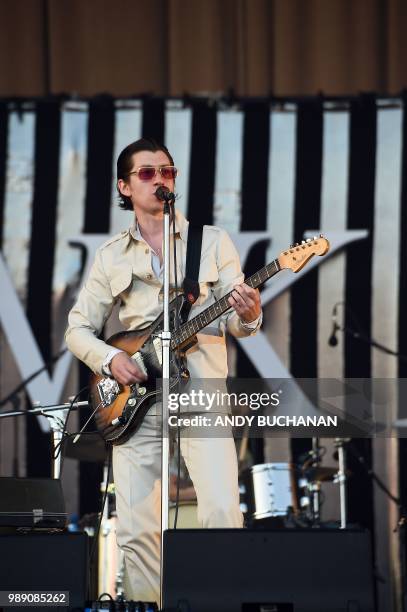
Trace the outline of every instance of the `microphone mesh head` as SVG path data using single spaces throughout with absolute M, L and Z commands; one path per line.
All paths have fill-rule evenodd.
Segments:
M 155 193 L 155 196 L 161 201 L 171 201 L 175 199 L 175 195 L 173 192 L 169 191 L 169 189 L 163 186 L 159 186 L 161 187 L 158 187 Z

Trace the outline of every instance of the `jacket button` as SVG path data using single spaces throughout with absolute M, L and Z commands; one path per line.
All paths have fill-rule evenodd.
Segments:
M 152 276 L 149 272 L 146 276 L 146 277 L 149 281 L 152 277 Z

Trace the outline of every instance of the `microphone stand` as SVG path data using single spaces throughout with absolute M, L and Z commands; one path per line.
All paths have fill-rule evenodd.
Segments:
M 162 446 L 161 485 L 161 544 L 160 567 L 160 609 L 163 605 L 163 565 L 164 543 L 164 533 L 168 528 L 169 484 L 169 437 L 168 414 L 168 404 L 170 373 L 170 358 L 171 338 L 169 304 L 170 260 L 170 212 L 171 208 L 170 203 L 173 199 L 173 193 L 162 193 L 164 201 L 163 210 L 163 289 L 164 293 L 163 308 L 163 328 L 160 335 L 162 347 Z

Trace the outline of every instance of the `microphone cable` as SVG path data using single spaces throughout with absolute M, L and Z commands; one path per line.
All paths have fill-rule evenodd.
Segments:
M 177 266 L 176 239 L 175 241 L 175 213 L 174 198 L 171 203 L 173 234 L 174 273 L 175 295 L 175 306 L 174 329 L 178 330 L 180 326 L 180 310 L 178 307 L 178 289 Z M 176 488 L 175 511 L 173 529 L 177 530 L 178 514 L 179 505 L 180 483 L 181 461 L 181 451 L 180 428 L 179 422 L 180 410 L 180 405 L 178 401 L 177 420 L 177 484 Z M 178 345 L 176 349 L 177 355 L 176 364 L 178 368 L 178 375 L 179 385 L 181 380 L 180 361 L 180 350 Z

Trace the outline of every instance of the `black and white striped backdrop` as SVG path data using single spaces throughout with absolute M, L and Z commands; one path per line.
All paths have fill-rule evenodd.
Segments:
M 44 362 L 61 347 L 66 314 L 81 264 L 81 252 L 67 243 L 73 237 L 84 234 L 112 234 L 129 226 L 132 214 L 118 210 L 115 194 L 115 162 L 122 147 L 146 134 L 166 143 L 181 171 L 177 184 L 178 206 L 191 221 L 221 225 L 232 234 L 247 231 L 266 232 L 270 243 L 257 246 L 248 257 L 246 271 L 252 270 L 312 229 L 327 233 L 366 229 L 366 235 L 325 261 L 265 306 L 265 336 L 287 368 L 297 377 L 405 377 L 406 364 L 348 336 L 340 336 L 337 348 L 328 347 L 332 308 L 336 302 L 345 302 L 344 323 L 352 324 L 355 317 L 365 333 L 391 348 L 407 355 L 407 263 L 405 242 L 407 235 L 407 123 L 404 112 L 405 98 L 379 99 L 370 94 L 355 98 L 330 101 L 320 97 L 301 100 L 244 100 L 231 103 L 209 99 L 165 100 L 161 99 L 117 100 L 104 96 L 85 101 L 46 99 L 35 101 L 0 101 L 0 245 L 6 268 L 26 314 Z M 381 557 L 389 559 L 385 570 L 394 565 L 397 546 L 389 535 L 397 515 L 354 464 L 355 475 L 349 487 L 349 518 L 375 529 Z M 394 491 L 407 498 L 406 446 L 397 440 L 359 440 L 360 451 Z M 34 419 L 18 427 L 23 460 L 19 467 L 20 475 L 46 475 L 49 466 L 48 437 Z M 14 354 L 25 346 L 11 347 L 3 325 L 1 343 L 1 397 L 19 380 L 19 363 Z M 72 477 L 72 488 L 79 476 L 81 511 L 93 510 L 88 485 L 97 474 L 96 467 L 85 466 Z M 10 425 L 1 424 L 0 468 L 3 475 L 11 473 Z M 253 376 L 255 365 L 240 351 L 237 361 L 238 374 Z M 28 365 L 22 375 L 37 369 Z M 262 448 L 254 450 L 261 458 Z

